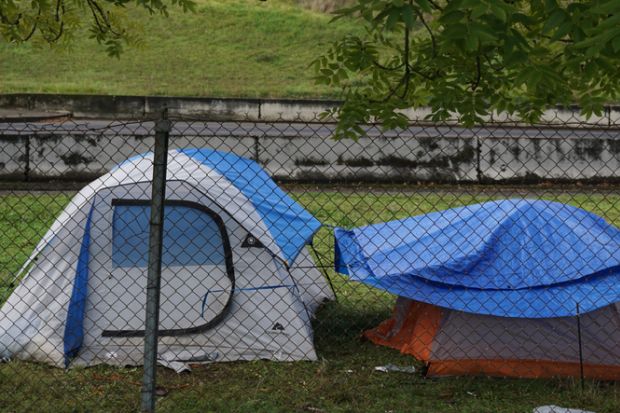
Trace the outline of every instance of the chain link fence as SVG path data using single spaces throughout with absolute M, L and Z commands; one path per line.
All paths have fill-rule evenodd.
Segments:
M 158 354 L 161 380 L 159 407 L 164 410 L 269 411 L 373 411 L 385 381 L 380 374 L 398 365 L 414 365 L 417 371 L 405 380 L 427 383 L 430 378 L 472 376 L 512 378 L 501 381 L 453 379 L 438 382 L 424 411 L 527 411 L 546 401 L 574 400 L 583 391 L 565 384 L 574 377 L 582 385 L 620 379 L 620 291 L 617 280 L 620 275 L 620 124 L 604 118 L 590 125 L 570 117 L 528 127 L 506 120 L 467 130 L 454 123 L 414 123 L 407 130 L 383 131 L 379 125 L 368 125 L 358 141 L 333 141 L 334 124 L 315 121 L 209 121 L 171 114 L 162 243 Z M 116 122 L 66 119 L 54 122 L 0 123 L 0 403 L 0 410 L 136 411 L 142 370 L 143 360 L 155 119 Z M 601 412 L 620 409 L 616 386 L 597 387 L 585 403 Z M 468 391 L 445 397 L 444 392 L 464 384 L 476 386 L 479 405 L 466 400 Z M 258 403 L 262 386 L 274 395 L 277 389 L 289 389 L 276 405 Z M 381 410 L 405 411 L 415 401 L 400 397 Z M 299 387 L 309 394 L 332 394 L 331 400 L 295 395 Z M 200 402 L 195 390 L 215 392 Z M 238 375 L 261 376 L 249 385 Z M 526 400 L 509 401 L 516 389 Z M 336 397 L 333 387 L 349 387 Z M 354 390 L 362 382 L 366 395 Z

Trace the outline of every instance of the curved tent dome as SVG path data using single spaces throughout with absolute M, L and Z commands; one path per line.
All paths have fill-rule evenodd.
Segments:
M 320 227 L 320 222 L 284 192 L 257 163 L 233 154 L 206 149 L 169 150 L 162 246 L 160 346 L 162 360 L 195 361 L 274 359 L 279 360 L 316 360 L 310 319 L 322 301 L 333 299 L 333 295 L 305 247 Z M 142 363 L 145 290 L 147 270 L 149 219 L 153 153 L 146 153 L 129 159 L 79 191 L 48 230 L 16 277 L 21 281 L 0 309 L 0 356 L 42 361 L 58 366 L 92 365 L 102 363 L 117 365 L 138 365 Z
M 231 153 L 202 148 L 171 150 L 168 154 L 167 181 L 185 181 L 200 189 L 212 200 L 228 211 L 246 230 L 251 233 L 276 256 L 288 265 L 292 264 L 304 246 L 309 243 L 321 225 L 319 221 L 278 187 L 268 174 L 256 162 Z M 88 204 L 99 190 L 106 188 L 151 181 L 153 156 L 152 151 L 130 158 L 80 191 L 42 239 L 33 253 L 33 257 L 48 243 L 60 227 L 73 218 L 73 213 Z M 29 267 L 30 260 L 23 267 Z
M 512 199 L 482 203 L 349 230 L 336 228 L 336 270 L 354 279 L 402 296 L 447 308 L 473 313 L 510 317 L 542 318 L 575 315 L 578 302 L 583 313 L 620 301 L 620 230 L 596 215 L 579 208 L 545 200 Z

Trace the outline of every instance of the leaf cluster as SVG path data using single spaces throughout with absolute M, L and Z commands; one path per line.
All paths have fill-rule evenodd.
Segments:
M 354 6 L 336 11 L 336 18 L 354 18 L 363 21 L 367 29 L 365 36 L 351 36 L 333 43 L 326 53 L 314 61 L 317 82 L 338 87 L 343 92 L 344 104 L 330 113 L 339 118 L 338 137 L 356 137 L 362 134 L 358 124 L 374 121 L 382 122 L 387 128 L 407 126 L 408 120 L 402 111 L 414 107 L 427 106 L 431 108 L 430 119 L 443 120 L 457 116 L 462 123 L 469 126 L 481 123 L 495 112 L 507 113 L 528 122 L 535 122 L 549 106 L 579 103 L 586 116 L 602 113 L 605 102 L 616 99 L 620 91 L 620 0 L 359 0 Z
M 29 41 L 51 44 L 69 41 L 84 26 L 88 27 L 89 36 L 105 49 L 106 53 L 111 56 L 119 57 L 125 45 L 139 40 L 135 29 L 136 23 L 127 18 L 124 12 L 128 6 L 141 7 L 153 14 L 157 13 L 167 15 L 169 6 L 179 6 L 185 11 L 194 11 L 195 4 L 193 0 L 30 0 L 0 0 L 0 39 L 10 43 L 21 43 Z

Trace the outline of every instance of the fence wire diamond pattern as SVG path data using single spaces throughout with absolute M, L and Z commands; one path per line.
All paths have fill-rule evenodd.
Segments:
M 537 404 L 582 394 L 573 378 L 587 380 L 590 406 L 609 412 L 620 407 L 615 384 L 603 387 L 596 383 L 620 380 L 620 271 L 620 124 L 586 124 L 573 119 L 526 127 L 504 120 L 468 130 L 455 123 L 415 123 L 405 130 L 383 131 L 379 125 L 368 125 L 358 141 L 331 139 L 335 125 L 314 120 L 260 122 L 249 120 L 213 121 L 171 116 L 162 253 L 158 356 L 162 410 L 174 410 L 181 399 L 193 400 L 201 408 L 223 411 L 302 411 L 363 410 L 386 382 L 403 392 L 402 383 L 431 383 L 429 411 L 458 411 L 458 405 L 481 411 L 530 411 Z M 137 410 L 144 341 L 150 207 L 155 121 L 64 120 L 53 123 L 0 123 L 0 410 Z M 471 407 L 467 388 L 508 400 L 516 390 L 527 396 L 517 404 L 481 400 Z M 415 365 L 413 376 L 378 376 L 373 367 L 395 364 Z M 233 388 L 243 376 L 258 377 L 250 396 Z M 417 402 L 404 397 L 383 410 L 405 411 Z M 512 380 L 465 379 L 461 376 L 508 377 Z M 292 396 L 280 395 L 274 389 L 289 386 Z M 366 395 L 353 390 L 357 386 L 369 388 Z M 262 388 L 271 395 L 260 404 Z M 298 395 L 295 387 L 302 387 L 309 397 Z M 325 392 L 327 399 L 309 399 Z

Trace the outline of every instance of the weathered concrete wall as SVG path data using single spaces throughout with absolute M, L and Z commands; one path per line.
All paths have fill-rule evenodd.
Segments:
M 481 139 L 480 167 L 482 178 L 495 181 L 519 178 L 556 180 L 582 180 L 602 178 L 620 177 L 620 133 L 613 138 L 587 137 L 555 138 L 536 139 L 526 138 Z
M 70 111 L 75 118 L 94 119 L 138 119 L 151 118 L 159 115 L 165 106 L 173 116 L 216 120 L 309 121 L 318 121 L 318 114 L 341 103 L 333 100 L 289 99 L 253 99 L 153 96 L 123 96 L 56 94 L 0 94 L 0 109 L 25 109 L 33 111 Z M 578 107 L 559 107 L 546 111 L 542 117 L 541 124 L 580 127 L 606 127 L 613 125 L 620 127 L 620 106 L 609 106 L 602 115 L 586 119 L 581 115 Z M 413 121 L 423 121 L 430 112 L 429 108 L 402 111 Z M 504 114 L 494 114 L 489 120 L 511 124 L 519 124 Z
M 475 147 L 476 143 L 472 138 L 446 138 L 438 137 L 431 142 L 426 138 L 362 138 L 356 142 L 348 141 L 336 141 L 316 137 L 305 139 L 288 139 L 284 138 L 264 139 L 260 141 L 260 161 L 271 174 L 282 179 L 288 178 L 308 180 L 363 180 L 448 181 L 477 180 L 477 156 Z
M 355 141 L 335 141 L 326 133 L 318 131 L 304 135 L 273 135 L 231 128 L 225 131 L 212 128 L 207 132 L 203 129 L 195 131 L 184 125 L 174 131 L 170 144 L 171 148 L 206 147 L 232 152 L 257 160 L 275 177 L 282 180 L 336 180 L 467 182 L 499 181 L 525 178 L 531 180 L 576 180 L 620 178 L 620 131 L 550 130 L 542 135 L 515 128 L 498 131 L 461 129 L 452 134 L 435 128 L 414 129 L 408 136 L 373 136 Z M 106 172 L 129 157 L 151 150 L 154 141 L 147 126 L 126 131 L 122 128 L 78 133 L 55 131 L 0 135 L 0 179 L 70 179 L 87 181 Z
M 50 111 L 70 111 L 75 118 L 88 119 L 114 119 L 119 120 L 152 118 L 160 115 L 163 109 L 167 108 L 172 116 L 216 120 L 265 120 L 269 121 L 290 120 L 317 121 L 318 114 L 340 103 L 336 101 L 270 99 L 252 99 L 146 96 L 66 95 L 44 94 L 0 94 L 0 109 L 23 109 L 41 112 Z
M 20 180 L 25 179 L 28 172 L 28 139 L 20 136 L 5 137 L 0 134 L 0 177 L 6 179 L 15 179 Z
M 545 126 L 527 127 L 496 114 L 491 119 L 502 123 L 473 129 L 465 129 L 455 124 L 431 125 L 422 121 L 430 110 L 424 109 L 406 111 L 407 115 L 419 121 L 405 131 L 380 131 L 377 126 L 368 126 L 366 137 L 356 142 L 331 140 L 334 124 L 317 124 L 317 115 L 326 109 L 338 105 L 336 101 L 194 98 L 167 97 L 14 94 L 0 96 L 0 108 L 20 108 L 39 111 L 70 110 L 75 117 L 88 120 L 46 125 L 36 124 L 0 124 L 0 177 L 7 179 L 77 179 L 85 181 L 102 174 L 129 157 L 152 148 L 152 121 L 110 123 L 104 119 L 154 119 L 166 106 L 175 122 L 171 147 L 208 147 L 237 153 L 260 161 L 271 174 L 280 179 L 295 180 L 359 180 L 465 182 L 497 181 L 517 179 L 574 180 L 620 178 L 620 107 L 608 107 L 603 115 L 586 121 L 575 107 L 550 110 L 544 114 Z

